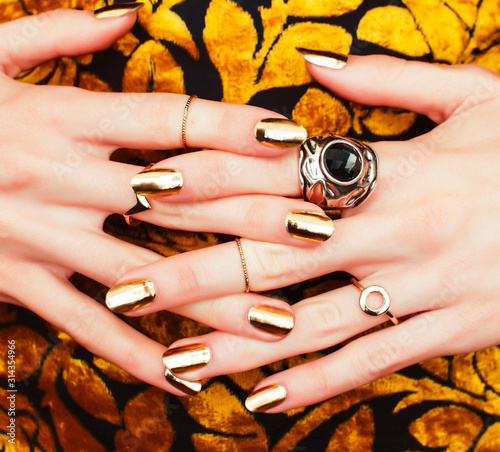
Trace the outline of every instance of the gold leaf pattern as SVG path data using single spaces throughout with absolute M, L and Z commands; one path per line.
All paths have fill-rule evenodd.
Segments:
M 468 450 L 483 427 L 483 423 L 477 415 L 466 409 L 452 406 L 453 407 L 442 407 L 431 410 L 419 419 L 413 422 L 410 426 L 410 433 L 424 446 L 435 448 L 439 448 L 448 447 L 447 451 L 452 452 L 464 452 Z
M 497 422 L 490 426 L 482 436 L 478 442 L 476 447 L 475 452 L 494 452 L 498 451 L 498 446 L 500 443 L 500 423 Z
M 75 402 L 79 404 L 85 411 L 94 413 L 97 418 L 105 420 L 113 424 L 119 424 L 120 418 L 115 401 L 105 384 L 96 372 L 84 362 L 80 360 L 70 359 L 68 368 L 63 371 L 62 375 L 69 393 Z
M 351 117 L 349 112 L 340 100 L 334 97 L 330 94 L 317 88 L 310 88 L 302 97 L 297 104 L 293 112 L 293 119 L 303 125 L 311 136 L 324 134 L 329 132 L 346 136 L 351 126 Z
M 359 410 L 353 417 L 338 426 L 327 447 L 327 452 L 341 451 L 350 452 L 364 451 L 368 452 L 372 450 L 374 433 L 374 425 L 373 412 L 368 406 L 364 405 Z
M 170 6 L 166 3 L 161 4 L 153 14 L 153 3 L 146 2 L 144 7 L 139 10 L 139 21 L 155 40 L 168 40 L 188 51 L 194 59 L 199 59 L 199 52 L 194 42 L 191 34 L 186 24 L 177 14 L 170 10 Z
M 206 14 L 205 21 L 205 28 L 203 32 L 203 38 L 211 60 L 220 73 L 223 87 L 223 101 L 230 102 L 245 102 L 249 100 L 249 93 L 244 91 L 253 84 L 257 75 L 257 68 L 253 58 L 253 54 L 257 44 L 257 36 L 251 16 L 238 5 L 228 0 L 212 0 Z M 228 26 L 232 23 L 237 23 L 239 26 Z M 231 46 L 224 45 L 230 41 Z
M 156 388 L 151 388 L 140 393 L 134 398 L 130 400 L 124 410 L 124 417 L 126 430 L 120 430 L 117 434 L 115 440 L 116 452 L 123 452 L 134 451 L 141 452 L 148 452 L 152 450 L 169 450 L 174 439 L 174 434 L 171 424 L 167 418 L 169 414 L 166 408 L 166 404 L 169 396 L 164 392 Z
M 387 6 L 371 9 L 360 21 L 357 32 L 358 39 L 377 44 L 388 49 L 396 51 L 411 56 L 422 56 L 429 53 L 430 49 L 422 33 L 418 29 L 414 19 L 409 11 L 403 8 L 394 6 Z
M 351 35 L 339 26 L 307 22 L 292 25 L 285 30 L 277 43 L 268 54 L 261 78 L 257 86 L 258 91 L 277 86 L 291 86 L 304 84 L 310 82 L 311 78 L 306 69 L 302 58 L 295 49 L 295 47 L 320 48 L 344 54 L 348 54 L 352 39 Z
M 435 59 L 452 63 L 458 62 L 463 51 L 467 43 L 469 36 L 465 24 L 456 13 L 440 0 L 403 0 L 415 18 L 421 31 L 432 50 Z
M 415 113 L 404 111 L 398 109 L 383 107 L 377 107 L 369 110 L 369 112 L 363 117 L 362 122 L 372 134 L 383 136 L 390 136 L 399 135 L 407 131 L 415 123 L 416 117 Z
M 342 0 L 333 2 L 330 0 L 289 0 L 288 4 L 291 16 L 292 15 L 303 17 L 323 17 L 338 16 L 354 10 L 361 4 L 363 0 Z
M 477 369 L 483 380 L 499 394 L 500 394 L 500 349 L 497 347 L 493 347 L 476 353 L 476 357 Z
M 484 395 L 485 385 L 478 374 L 473 367 L 475 354 L 473 352 L 465 355 L 459 355 L 453 358 L 452 371 L 451 377 L 453 381 L 458 389 L 462 389 L 471 393 L 478 395 Z
M 139 47 L 131 56 L 126 65 L 123 81 L 123 91 L 128 92 L 149 92 L 153 91 L 162 92 L 185 93 L 182 69 L 178 66 L 168 50 L 164 46 L 158 42 L 150 40 Z

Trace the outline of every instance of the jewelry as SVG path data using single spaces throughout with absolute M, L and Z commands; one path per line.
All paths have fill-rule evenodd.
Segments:
M 250 291 L 249 280 L 246 262 L 243 252 L 243 250 L 240 238 L 236 238 L 235 241 L 237 245 L 239 252 L 242 266 L 244 275 L 245 285 L 245 292 L 247 293 Z
M 137 201 L 136 205 L 127 211 L 123 216 L 126 222 L 130 226 L 135 227 L 141 223 L 141 221 L 131 217 L 134 215 L 150 209 L 153 208 L 152 207 L 145 196 L 136 194 Z M 143 171 L 150 169 L 155 164 L 151 163 L 145 167 Z
M 397 325 L 399 321 L 389 310 L 391 300 L 389 294 L 383 287 L 375 285 L 370 286 L 366 288 L 363 287 L 356 278 L 352 277 L 350 280 L 356 288 L 358 288 L 361 292 L 359 301 L 361 309 L 367 314 L 373 316 L 379 316 L 385 314 L 387 315 L 393 324 Z M 374 309 L 370 308 L 367 304 L 367 300 L 368 296 L 373 293 L 377 293 L 381 295 L 383 299 L 383 303 L 378 309 Z
M 190 149 L 187 145 L 186 134 L 186 126 L 188 111 L 192 100 L 198 96 L 194 95 L 191 95 L 188 99 L 185 105 L 182 123 L 182 141 L 185 149 Z
M 320 136 L 310 138 L 301 145 L 299 156 L 299 176 L 304 199 L 314 203 L 321 207 L 329 209 L 356 207 L 366 200 L 376 185 L 377 171 L 377 157 L 374 151 L 368 146 L 354 139 L 330 134 L 326 137 Z

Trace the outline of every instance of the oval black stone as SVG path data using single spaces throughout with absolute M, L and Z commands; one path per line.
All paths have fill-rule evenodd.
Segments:
M 345 183 L 355 180 L 359 175 L 362 168 L 362 163 L 360 155 L 349 145 L 342 143 L 334 143 L 327 148 L 324 153 L 324 163 L 326 168 L 334 179 Z

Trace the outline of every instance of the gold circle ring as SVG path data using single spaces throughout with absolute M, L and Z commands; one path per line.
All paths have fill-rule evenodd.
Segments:
M 367 314 L 373 316 L 379 316 L 385 314 L 388 316 L 392 323 L 396 325 L 399 324 L 399 320 L 389 311 L 390 304 L 391 302 L 389 294 L 386 289 L 382 287 L 377 285 L 373 285 L 366 288 L 361 285 L 357 279 L 353 277 L 350 281 L 351 281 L 353 285 L 361 291 L 359 302 L 361 309 Z M 374 309 L 367 305 L 367 300 L 370 294 L 377 293 L 382 296 L 383 302 L 380 308 Z

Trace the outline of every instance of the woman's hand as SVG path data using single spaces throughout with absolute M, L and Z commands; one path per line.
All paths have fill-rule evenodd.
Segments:
M 0 184 L 0 300 L 26 307 L 66 332 L 90 351 L 109 360 L 140 379 L 176 394 L 182 394 L 166 382 L 161 357 L 166 347 L 140 334 L 104 307 L 76 290 L 67 279 L 76 271 L 108 286 L 114 285 L 118 277 L 130 269 L 160 260 L 157 254 L 109 236 L 102 231 L 103 221 L 112 213 L 124 213 L 138 202 L 130 181 L 142 168 L 109 161 L 109 156 L 116 148 L 162 149 L 182 147 L 182 125 L 187 96 L 171 94 L 132 94 L 94 93 L 71 87 L 29 85 L 13 80 L 21 71 L 30 69 L 52 58 L 90 53 L 106 48 L 127 31 L 134 24 L 136 4 L 127 10 L 108 9 L 116 17 L 106 17 L 105 11 L 100 11 L 98 18 L 90 11 L 61 10 L 0 25 Z M 276 123 L 259 121 L 277 115 L 258 108 L 217 103 L 196 99 L 189 108 L 186 126 L 187 145 L 195 147 L 211 147 L 243 154 L 282 155 L 290 145 L 305 138 L 305 129 L 290 121 Z M 235 313 L 246 326 L 240 333 L 267 341 L 279 340 L 283 337 L 254 328 L 246 319 L 244 308 Z M 225 323 L 211 316 L 206 305 L 192 308 L 211 325 L 223 331 Z M 157 208 L 162 204 L 161 198 L 155 198 L 153 211 L 141 215 L 149 221 L 164 224 Z M 293 324 L 291 309 L 284 301 L 273 300 L 266 304 L 278 309 Z M 185 175 L 182 192 L 191 190 L 191 175 Z M 164 182 L 169 182 L 169 173 L 154 173 Z M 257 123 L 263 133 L 256 138 L 254 131 Z M 181 180 L 177 171 L 175 180 Z
M 348 211 L 336 222 L 334 235 L 323 243 L 304 245 L 287 233 L 287 215 L 295 201 L 274 196 L 300 197 L 297 151 L 271 158 L 248 157 L 225 153 L 199 153 L 195 161 L 208 172 L 200 179 L 232 165 L 243 169 L 234 177 L 229 174 L 214 198 L 193 206 L 178 201 L 189 201 L 187 190 L 182 197 L 169 199 L 156 209 L 155 215 L 163 215 L 167 226 L 188 228 L 186 217 L 206 230 L 236 234 L 247 238 L 242 240 L 250 287 L 254 291 L 273 289 L 342 269 L 358 278 L 363 286 L 380 285 L 388 291 L 392 300 L 390 310 L 402 323 L 358 338 L 331 355 L 268 377 L 256 387 L 265 391 L 250 396 L 246 406 L 255 411 L 278 412 L 316 403 L 410 365 L 432 357 L 469 352 L 499 343 L 500 241 L 500 133 L 497 116 L 500 106 L 500 76 L 475 66 L 449 67 L 404 61 L 384 56 L 351 57 L 343 70 L 333 70 L 308 63 L 308 69 L 319 82 L 346 99 L 366 104 L 405 108 L 426 115 L 440 124 L 431 132 L 407 142 L 381 142 L 372 144 L 379 158 L 378 184 L 370 198 L 361 206 Z M 218 332 L 173 343 L 165 359 L 166 366 L 190 380 L 243 371 L 281 359 L 330 347 L 389 320 L 386 315 L 375 317 L 364 314 L 359 305 L 360 291 L 352 284 L 293 305 L 296 323 L 292 332 L 280 342 L 266 343 L 238 336 L 238 322 L 234 322 L 233 334 Z M 173 257 L 127 273 L 120 280 L 147 278 L 154 280 L 158 291 L 155 302 L 135 315 L 170 308 L 180 302 L 205 300 L 213 316 L 221 316 L 240 305 L 266 303 L 268 299 L 259 295 L 241 293 L 245 287 L 240 257 L 235 243 L 226 244 Z M 210 362 L 199 363 L 189 344 L 201 344 L 212 352 Z M 184 168 L 187 175 L 195 157 L 187 154 L 162 163 Z M 197 319 L 192 308 L 200 303 L 182 306 L 176 311 Z M 369 305 L 378 303 L 370 298 Z

